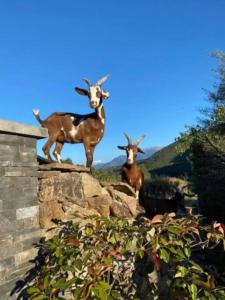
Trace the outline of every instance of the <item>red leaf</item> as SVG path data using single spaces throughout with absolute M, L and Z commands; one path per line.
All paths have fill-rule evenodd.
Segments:
M 153 252 L 149 252 L 148 254 L 153 262 L 155 267 L 157 271 L 160 271 L 161 265 L 160 259 L 159 258 L 157 254 Z
M 107 251 L 106 253 L 105 251 L 105 256 L 109 257 L 113 257 L 117 259 L 118 260 L 123 260 L 124 258 L 124 256 L 118 251 Z
M 67 243 L 67 245 L 74 246 L 78 247 L 80 243 L 79 240 L 75 239 L 69 239 Z
M 218 223 L 215 221 L 213 225 L 213 228 L 218 230 L 218 231 L 222 233 L 223 236 L 225 236 L 225 225 L 222 223 Z

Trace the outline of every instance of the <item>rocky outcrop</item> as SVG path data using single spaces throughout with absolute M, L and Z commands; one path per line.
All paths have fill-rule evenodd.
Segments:
M 60 220 L 64 221 L 87 217 L 95 215 L 107 217 L 112 216 L 132 218 L 136 218 L 138 214 L 143 213 L 143 209 L 139 205 L 138 201 L 135 197 L 135 192 L 129 185 L 122 183 L 103 185 L 89 173 L 89 169 L 83 167 L 66 164 L 51 163 L 53 164 L 41 165 L 39 168 L 38 174 L 39 182 L 39 190 L 38 194 L 40 211 L 40 224 L 41 228 L 49 228 L 53 226 L 55 220 Z

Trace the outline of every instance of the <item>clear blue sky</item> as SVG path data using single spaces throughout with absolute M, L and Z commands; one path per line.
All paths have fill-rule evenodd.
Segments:
M 80 113 L 91 112 L 87 99 L 73 92 L 75 86 L 86 87 L 81 78 L 86 77 L 95 81 L 107 73 L 111 75 L 105 86 L 112 96 L 105 103 L 107 115 L 106 131 L 103 141 L 96 147 L 95 160 L 107 161 L 121 153 L 115 146 L 125 143 L 123 131 L 136 138 L 143 134 L 147 135 L 141 147 L 162 146 L 171 143 L 184 129 L 185 124 L 194 124 L 199 113 L 198 109 L 206 104 L 206 96 L 202 88 L 211 89 L 217 78 L 212 69 L 216 67 L 216 61 L 208 55 L 215 50 L 225 50 L 225 24 L 224 20 L 225 0 L 138 0 L 113 0 L 109 1 L 73 0 L 22 0 L 6 1 L 0 0 L 0 99 L 1 103 L 0 118 L 39 126 L 32 114 L 32 108 L 40 108 L 43 119 L 55 111 L 68 111 Z M 84 163 L 85 157 L 82 145 L 68 145 L 64 146 L 63 157 L 71 157 L 75 162 Z

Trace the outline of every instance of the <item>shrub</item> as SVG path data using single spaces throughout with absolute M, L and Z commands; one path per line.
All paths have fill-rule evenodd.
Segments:
M 175 219 L 173 215 L 159 215 L 150 220 L 143 218 L 138 221 L 131 221 L 113 218 L 108 219 L 96 217 L 81 223 L 72 224 L 71 222 L 65 224 L 59 234 L 46 242 L 40 247 L 45 251 L 44 262 L 40 267 L 36 266 L 37 276 L 27 290 L 32 300 L 47 299 L 94 299 L 98 300 L 129 299 L 206 299 L 225 299 L 225 293 L 221 285 L 222 276 L 214 268 L 213 273 L 204 260 L 204 249 L 210 249 L 224 241 L 224 225 L 216 223 L 209 225 L 202 225 L 202 219 L 196 216 L 190 216 L 186 218 Z

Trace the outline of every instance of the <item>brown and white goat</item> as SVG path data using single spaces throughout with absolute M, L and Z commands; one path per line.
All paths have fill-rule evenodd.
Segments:
M 136 159 L 138 152 L 143 153 L 145 152 L 140 148 L 138 146 L 145 136 L 140 137 L 136 142 L 132 144 L 132 142 L 131 137 L 126 134 L 125 135 L 128 141 L 128 145 L 126 146 L 118 146 L 119 149 L 127 151 L 126 152 L 127 156 L 127 160 L 122 167 L 122 173 L 121 171 L 122 179 L 123 181 L 127 183 L 132 187 L 133 187 L 136 193 L 136 197 L 138 200 L 139 196 L 139 193 L 143 186 L 144 180 L 144 175 L 140 168 L 138 167 L 136 163 Z
M 109 93 L 102 89 L 102 86 L 109 77 L 105 76 L 94 85 L 93 85 L 91 81 L 87 79 L 83 79 L 88 85 L 89 89 L 85 89 L 76 87 L 75 89 L 81 96 L 88 96 L 91 108 L 95 109 L 95 112 L 89 114 L 83 115 L 72 113 L 56 112 L 52 114 L 44 120 L 40 119 L 39 110 L 33 110 L 34 115 L 43 127 L 48 129 L 49 138 L 46 144 L 44 145 L 43 150 L 48 159 L 52 160 L 50 153 L 50 149 L 55 142 L 56 144 L 53 154 L 58 161 L 61 162 L 61 158 L 60 154 L 64 143 L 83 143 L 84 145 L 86 156 L 86 166 L 91 168 L 93 160 L 93 154 L 96 146 L 101 140 L 104 134 L 105 122 L 105 113 L 103 105 L 103 100 L 109 98 Z

